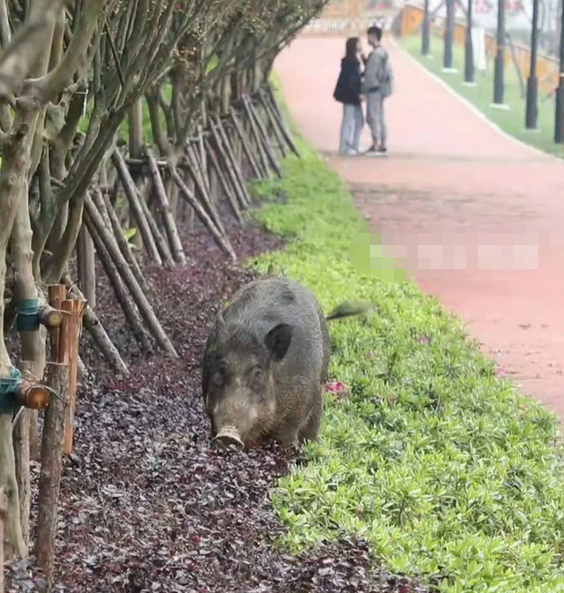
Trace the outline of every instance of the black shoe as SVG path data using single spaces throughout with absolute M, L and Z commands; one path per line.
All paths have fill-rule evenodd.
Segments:
M 378 148 L 378 152 L 383 153 L 387 153 L 387 148 L 385 146 L 381 146 Z

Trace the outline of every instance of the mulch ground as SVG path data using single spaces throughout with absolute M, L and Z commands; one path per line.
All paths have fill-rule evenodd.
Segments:
M 144 270 L 151 288 L 151 302 L 180 355 L 179 360 L 141 353 L 127 328 L 101 270 L 98 276 L 98 310 L 106 328 L 131 368 L 130 376 L 118 377 L 109 371 L 85 335 L 82 357 L 91 371 L 79 394 L 74 454 L 65 465 L 60 500 L 55 591 L 72 593 L 162 592 L 226 593 L 339 592 L 407 593 L 429 591 L 420 585 L 378 569 L 365 543 L 348 537 L 296 557 L 288 555 L 272 544 L 284 529 L 277 520 L 269 500 L 269 491 L 293 464 L 306 461 L 286 455 L 274 446 L 245 453 L 219 452 L 209 449 L 209 425 L 202 408 L 200 364 L 206 333 L 220 305 L 253 276 L 252 272 L 228 264 L 205 232 L 184 235 L 189 261 L 188 266 L 170 271 L 148 265 Z M 229 235 L 240 258 L 282 247 L 281 241 L 256 226 L 243 230 L 233 227 Z M 28 592 L 44 590 L 44 582 L 31 559 L 9 566 L 7 592 Z M 32 466 L 35 480 L 39 468 Z

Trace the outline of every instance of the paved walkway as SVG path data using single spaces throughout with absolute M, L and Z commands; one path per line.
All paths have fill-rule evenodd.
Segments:
M 390 158 L 342 158 L 335 154 L 342 110 L 332 97 L 345 40 L 300 38 L 280 56 L 277 66 L 292 114 L 305 136 L 327 155 L 329 162 L 354 189 L 359 207 L 369 219 L 373 230 L 383 232 L 385 244 L 393 245 L 396 254 L 405 255 L 406 267 L 411 269 L 423 291 L 437 295 L 446 308 L 459 314 L 487 353 L 493 354 L 524 392 L 535 396 L 564 418 L 564 189 L 564 165 L 501 134 L 441 85 L 403 51 L 387 43 L 396 76 L 396 89 L 388 104 Z

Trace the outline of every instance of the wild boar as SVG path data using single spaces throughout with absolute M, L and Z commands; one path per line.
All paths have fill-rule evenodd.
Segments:
M 206 411 L 211 421 L 212 441 L 235 446 L 241 449 L 271 438 L 276 440 L 286 447 L 317 439 L 323 412 L 323 385 L 327 378 L 331 349 L 330 337 L 326 320 L 359 314 L 367 309 L 366 305 L 343 304 L 326 318 L 315 296 L 298 282 L 285 278 L 272 277 L 251 282 L 236 293 L 228 307 L 218 315 L 207 340 L 203 359 L 202 382 Z

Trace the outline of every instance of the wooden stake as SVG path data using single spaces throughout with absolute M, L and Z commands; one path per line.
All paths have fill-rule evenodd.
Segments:
M 64 454 L 71 455 L 73 446 L 74 420 L 76 404 L 76 397 L 78 373 L 78 366 L 79 346 L 82 323 L 82 318 L 86 302 L 75 300 L 64 300 L 62 304 L 62 309 L 65 313 L 59 341 L 59 361 L 63 364 L 68 364 L 69 368 L 69 388 L 67 402 L 65 421 Z
M 193 179 L 201 197 L 201 201 L 205 209 L 219 231 L 223 236 L 227 236 L 222 222 L 209 194 L 208 185 L 204 182 L 199 165 L 196 153 L 190 145 L 186 145 L 186 159 L 189 172 Z
M 224 173 L 219 164 L 216 154 L 208 140 L 204 139 L 208 157 L 226 196 L 233 212 L 238 222 L 242 225 L 243 221 L 237 200 L 227 179 L 224 174 Z
M 102 209 L 106 210 L 113 234 L 120 250 L 141 287 L 146 292 L 148 288 L 144 277 L 138 262 L 132 252 L 129 244 L 124 236 L 123 229 L 116 213 L 113 207 L 107 198 L 100 191 L 96 191 L 92 194 L 99 211 Z
M 54 309 L 58 310 L 62 310 L 62 303 L 67 297 L 67 287 L 61 284 L 62 285 L 52 285 L 48 287 L 48 293 L 50 306 Z M 59 362 L 59 347 L 60 327 L 51 330 L 49 334 L 50 340 L 50 360 L 53 362 Z
M 252 168 L 254 177 L 258 179 L 263 178 L 263 173 L 256 158 L 251 146 L 249 140 L 236 112 L 232 106 L 230 109 L 230 117 L 242 143 L 243 149 Z
M 261 89 L 258 96 L 260 104 L 264 111 L 273 133 L 277 141 L 278 147 L 282 156 L 287 157 L 289 153 L 283 133 L 280 127 L 275 114 L 265 91 Z
M 0 488 L 0 593 L 4 593 L 4 565 L 5 561 L 4 556 L 5 524 L 7 517 L 7 503 L 5 494 L 3 488 Z
M 210 127 L 218 153 L 222 156 L 225 163 L 241 208 L 247 208 L 250 204 L 250 197 L 248 200 L 245 183 L 240 174 L 234 157 L 228 142 L 224 134 L 222 134 L 223 129 L 220 125 L 219 117 L 215 122 L 210 118 Z
M 271 145 L 270 140 L 263 123 L 252 101 L 248 96 L 244 96 L 243 101 L 247 103 L 250 115 L 254 119 L 265 149 L 267 155 L 271 165 L 279 178 L 282 178 L 282 170 Z
M 242 102 L 253 139 L 260 157 L 261 162 L 267 178 L 271 176 L 272 172 L 269 159 L 262 142 L 260 134 L 255 121 L 248 104 L 243 96 Z
M 50 362 L 47 366 L 47 378 L 49 386 L 57 395 L 53 395 L 45 414 L 41 456 L 42 460 L 39 482 L 39 490 L 36 553 L 38 564 L 43 570 L 50 590 L 53 580 L 53 575 L 58 513 L 58 503 L 62 466 L 62 450 L 64 437 L 66 398 L 69 388 L 69 365 Z
M 85 308 L 83 321 L 85 327 L 89 332 L 94 341 L 101 351 L 115 373 L 127 375 L 129 373 L 127 365 L 123 360 L 117 349 L 107 334 L 102 324 L 92 308 L 87 304 Z M 84 296 L 76 285 L 73 285 L 69 278 L 65 276 L 64 281 L 67 286 L 70 295 L 74 298 L 80 300 L 85 300 Z
M 140 313 L 152 334 L 161 348 L 170 355 L 177 359 L 178 355 L 172 343 L 166 334 L 154 312 L 148 300 L 120 252 L 115 242 L 109 234 L 95 208 L 90 196 L 87 196 L 85 202 L 85 211 L 87 224 L 91 225 L 90 231 L 96 244 L 95 232 L 97 234 L 101 244 L 106 248 L 113 262 L 139 309 Z
M 85 213 L 84 219 L 84 223 L 88 226 L 95 245 L 97 254 L 124 314 L 125 318 L 131 329 L 134 336 L 145 351 L 152 351 L 151 342 L 149 337 L 145 330 L 134 296 L 128 291 L 123 278 L 115 264 L 104 241 L 98 232 L 88 213 Z M 113 237 L 106 237 L 110 242 Z
M 285 138 L 292 151 L 298 158 L 302 158 L 301 157 L 299 150 L 298 150 L 286 125 L 285 119 L 279 105 L 271 86 L 267 84 L 267 93 L 270 99 L 270 101 L 278 117 L 278 120 L 282 130 Z
M 183 265 L 187 262 L 174 217 L 172 213 L 164 185 L 155 157 L 151 150 L 147 149 L 146 152 L 149 164 L 149 168 L 152 176 L 157 204 L 162 216 L 164 225 L 175 261 Z
M 182 194 L 192 207 L 200 220 L 212 235 L 212 236 L 222 251 L 224 251 L 233 262 L 237 262 L 237 257 L 228 239 L 222 235 L 196 198 L 182 179 L 176 170 L 172 170 L 171 173 Z
M 139 195 L 136 187 L 122 156 L 120 152 L 116 150 L 112 155 L 112 160 L 122 184 L 129 204 L 130 210 L 134 216 L 141 234 L 145 248 L 150 259 L 159 265 L 162 265 L 162 260 L 141 204 L 142 199 Z

